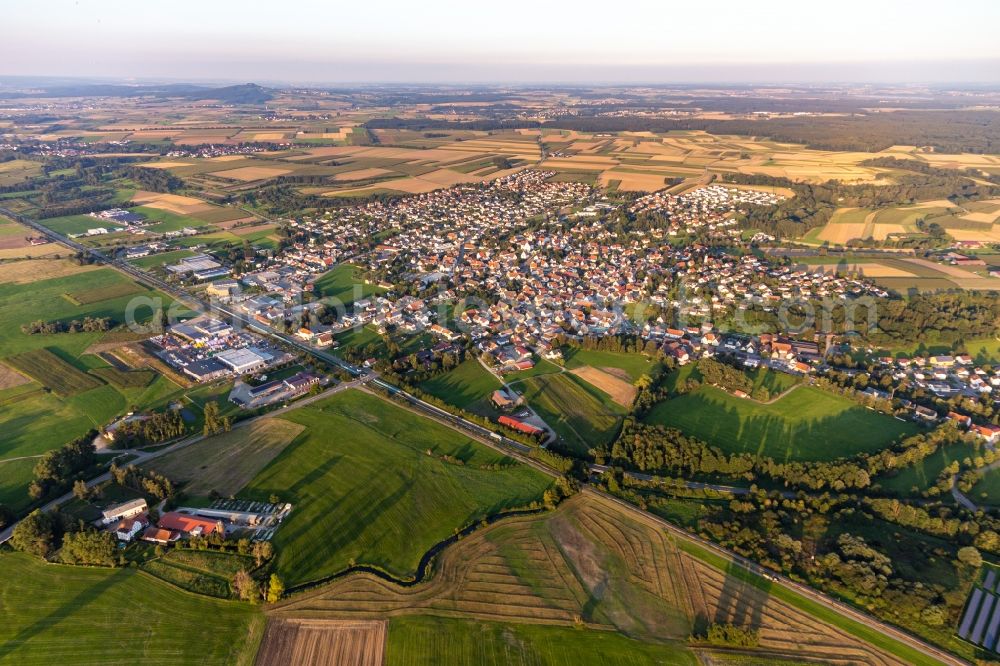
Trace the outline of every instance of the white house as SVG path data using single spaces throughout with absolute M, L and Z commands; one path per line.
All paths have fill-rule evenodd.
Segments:
M 102 516 L 103 520 L 103 524 L 108 525 L 116 521 L 136 516 L 147 511 L 147 504 L 144 498 L 140 498 L 120 504 L 112 506 L 103 511 Z
M 148 526 L 147 514 L 143 513 L 132 517 L 122 519 L 118 524 L 116 528 L 116 536 L 120 541 L 130 542 Z

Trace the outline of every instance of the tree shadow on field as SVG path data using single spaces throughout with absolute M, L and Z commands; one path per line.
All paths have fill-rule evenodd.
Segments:
M 763 610 L 768 600 L 771 582 L 763 578 L 750 582 L 747 571 L 730 562 L 726 570 L 724 584 L 719 596 L 719 601 L 713 620 L 713 624 L 728 624 L 757 630 L 762 626 Z
M 85 588 L 72 598 L 67 600 L 49 613 L 23 629 L 8 641 L 0 644 L 0 661 L 4 661 L 20 648 L 24 647 L 35 637 L 44 632 L 50 631 L 57 625 L 78 613 L 89 604 L 108 591 L 112 586 L 117 585 L 128 575 L 125 571 L 120 571 L 109 578 L 101 580 L 96 583 Z M 27 605 L 35 602 L 30 599 L 26 599 L 21 602 Z
M 312 469 L 310 472 L 299 479 L 284 492 L 288 492 L 292 493 L 293 497 L 297 497 L 298 491 L 309 486 L 324 476 L 343 459 L 343 456 L 332 456 L 320 465 Z

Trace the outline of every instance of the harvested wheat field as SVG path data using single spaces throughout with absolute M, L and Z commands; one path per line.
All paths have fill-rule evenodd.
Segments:
M 66 259 L 34 259 L 30 260 L 19 261 L 0 264 L 0 283 L 24 284 L 82 273 L 100 269 L 101 265 L 78 265 Z
M 383 618 L 410 614 L 471 618 L 504 622 L 570 625 L 581 619 L 591 629 L 615 630 L 640 639 L 686 639 L 696 627 L 712 622 L 748 624 L 760 629 L 760 648 L 775 653 L 820 659 L 828 663 L 852 663 L 890 666 L 903 663 L 885 652 L 769 596 L 767 592 L 713 567 L 680 549 L 658 521 L 648 514 L 626 508 L 587 491 L 566 501 L 554 512 L 509 518 L 482 529 L 446 549 L 434 565 L 427 581 L 405 588 L 368 573 L 355 573 L 321 588 L 300 593 L 269 607 L 270 618 L 349 619 Z
M 875 278 L 915 277 L 914 273 L 896 267 L 873 262 L 866 262 L 825 264 L 809 266 L 799 266 L 816 272 L 862 275 L 866 277 Z
M 865 223 L 828 223 L 817 236 L 819 240 L 837 244 L 844 244 L 853 239 L 858 239 L 862 238 L 866 228 Z
M 188 166 L 192 163 L 175 161 L 162 161 L 164 162 L 146 163 L 139 165 L 146 168 L 165 169 Z
M 1000 224 L 995 224 L 988 230 L 964 229 L 947 229 L 947 233 L 957 241 L 972 241 L 1000 243 Z
M 292 664 L 296 666 L 382 666 L 385 651 L 386 621 L 339 621 L 271 618 L 268 622 L 256 660 L 256 666 L 286 666 Z
M 625 172 L 610 170 L 602 172 L 599 177 L 599 184 L 606 186 L 615 180 L 619 181 L 618 189 L 624 191 L 650 192 L 659 190 L 665 187 L 666 176 L 662 174 Z
M 291 173 L 292 169 L 288 169 L 273 167 L 242 167 L 228 170 L 212 172 L 212 176 L 215 176 L 227 179 L 247 182 L 272 178 Z
M 878 223 L 876 222 L 872 236 L 873 239 L 881 241 L 885 240 L 890 236 L 896 234 L 905 234 L 909 232 L 903 224 L 890 224 Z
M 713 622 L 757 626 L 760 632 L 760 647 L 767 650 L 826 663 L 861 664 L 892 666 L 906 664 L 902 660 L 871 645 L 837 628 L 822 622 L 769 596 L 766 591 L 737 579 L 693 557 L 683 557 L 682 561 L 685 575 L 689 580 L 701 612 Z
M 0 362 L 0 390 L 4 390 L 30 383 L 32 380 Z
M 628 408 L 635 399 L 637 389 L 631 384 L 608 371 L 590 366 L 584 366 L 571 370 L 571 372 L 593 386 L 606 393 L 617 403 Z
M 364 180 L 379 177 L 385 175 L 393 174 L 394 172 L 390 170 L 381 168 L 368 168 L 354 171 L 350 171 L 337 174 L 332 179 L 336 181 L 345 181 Z
M 937 263 L 926 259 L 911 257 L 906 257 L 901 260 L 923 269 L 931 269 L 943 274 L 949 280 L 961 288 L 972 290 L 1000 290 L 1000 278 L 988 277 L 983 277 L 957 266 Z
M 49 243 L 41 245 L 0 249 L 0 260 L 9 259 L 20 259 L 29 257 L 33 258 L 46 257 L 59 254 L 67 254 L 66 248 L 60 245 L 53 243 Z
M 213 205 L 193 197 L 171 194 L 142 191 L 138 191 L 132 198 L 133 202 L 147 207 L 164 210 L 181 215 L 189 215 L 214 209 Z
M 304 426 L 280 419 L 266 419 L 254 422 L 246 427 L 206 439 L 166 455 L 152 463 L 150 467 L 178 481 L 185 483 L 184 489 L 187 494 L 205 497 L 214 491 L 223 496 L 230 496 L 244 487 L 272 460 L 302 432 Z

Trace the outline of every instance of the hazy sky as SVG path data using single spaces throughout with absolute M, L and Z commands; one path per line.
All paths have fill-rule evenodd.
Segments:
M 313 0 L 1 0 L 3 28 L 0 39 L 0 75 L 98 76 L 305 82 L 562 82 L 593 81 L 652 82 L 717 81 L 1000 81 L 1000 0 L 840 0 L 836 2 L 719 0 L 708 3 L 634 0 L 555 2 L 548 0 L 373 0 L 344 2 Z

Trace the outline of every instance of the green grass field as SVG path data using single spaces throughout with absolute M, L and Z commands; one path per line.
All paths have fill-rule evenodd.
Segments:
M 809 386 L 801 386 L 770 404 L 763 404 L 734 396 L 712 386 L 702 386 L 692 393 L 671 398 L 657 405 L 644 420 L 649 423 L 678 428 L 689 436 L 694 436 L 731 453 L 747 452 L 783 460 L 830 460 L 866 451 L 878 450 L 903 436 L 915 433 L 918 426 L 864 408 L 849 399 Z
M 27 487 L 33 478 L 33 469 L 38 459 L 32 458 L 0 462 L 0 504 L 8 507 L 17 514 L 27 509 L 31 502 L 27 492 Z
M 140 268 L 147 270 L 178 262 L 183 259 L 193 256 L 195 253 L 189 250 L 175 250 L 173 251 L 150 255 L 149 256 L 131 260 L 130 263 Z
M 377 286 L 366 282 L 360 277 L 357 267 L 349 264 L 342 264 L 328 272 L 316 281 L 316 287 L 320 295 L 324 298 L 337 300 L 347 308 L 356 300 L 385 292 L 385 290 Z
M 993 506 L 1000 505 L 1000 470 L 996 469 L 992 469 L 984 473 L 982 479 L 974 485 L 970 492 L 967 494 L 972 501 L 978 504 L 983 504 Z
M 296 507 L 273 539 L 278 555 L 277 568 L 292 586 L 342 571 L 351 561 L 375 565 L 399 576 L 413 575 L 421 556 L 435 543 L 451 535 L 454 530 L 503 509 L 522 506 L 540 498 L 550 479 L 530 468 L 521 466 L 456 432 L 377 397 L 351 389 L 283 417 L 308 428 L 237 495 L 265 501 L 272 493 Z M 506 462 L 512 465 L 501 470 L 488 470 L 480 467 Z M 465 464 L 441 460 L 441 455 L 452 456 Z
M 566 444 L 577 453 L 585 455 L 590 448 L 610 442 L 618 430 L 619 421 L 627 410 L 611 400 L 606 394 L 568 373 L 531 377 L 516 386 L 529 404 L 549 426 L 553 428 Z
M 393 618 L 388 629 L 385 662 L 387 666 L 436 666 L 440 664 L 471 664 L 505 666 L 509 664 L 562 666 L 572 664 L 588 664 L 612 666 L 631 666 L 641 664 L 699 664 L 698 660 L 685 644 L 678 642 L 658 644 L 644 643 L 611 631 L 581 630 L 570 627 L 469 621 L 458 619 L 416 616 Z
M 5 610 L 0 629 L 0 662 L 25 665 L 76 664 L 252 664 L 262 635 L 264 619 L 261 613 L 251 606 L 194 596 L 129 568 L 116 570 L 49 565 L 22 554 L 0 554 L 0 603 Z
M 0 392 L 0 460 L 27 455 L 37 455 L 62 445 L 92 428 L 102 426 L 134 405 L 140 408 L 158 407 L 183 394 L 182 389 L 163 376 L 157 376 L 146 386 L 118 387 L 104 384 L 88 372 L 112 367 L 99 357 L 85 353 L 88 347 L 118 333 L 68 333 L 49 335 L 28 335 L 20 331 L 20 325 L 36 320 L 63 321 L 86 317 L 109 317 L 122 322 L 129 295 L 76 305 L 62 295 L 68 292 L 99 293 L 134 284 L 113 269 L 99 269 L 62 277 L 21 284 L 12 282 L 0 284 L 0 356 L 6 362 L 13 356 L 26 353 L 57 356 L 59 373 L 39 380 L 62 384 L 68 379 L 84 377 L 91 387 L 66 398 L 43 390 L 37 382 Z M 30 469 L 27 465 L 10 463 L 15 466 L 6 468 L 10 475 L 4 477 L 2 494 L 15 499 L 23 497 L 30 479 Z M 153 298 L 160 298 L 165 307 L 171 303 L 170 297 L 151 291 L 142 291 Z M 149 317 L 152 312 L 137 310 L 137 318 Z M 10 502 L 13 507 L 25 506 L 22 500 Z
M 109 221 L 99 219 L 85 214 L 51 218 L 39 220 L 40 224 L 58 233 L 65 235 L 86 233 L 89 229 L 102 228 L 112 231 L 123 228 L 118 225 L 114 224 Z
M 482 366 L 478 360 L 470 358 L 465 361 L 450 371 L 422 383 L 419 387 L 424 391 L 460 408 L 464 409 L 477 402 L 489 399 L 490 394 L 501 386 L 500 382 Z
M 45 348 L 31 350 L 6 358 L 5 362 L 16 370 L 40 383 L 62 397 L 67 397 L 99 387 L 102 382 L 97 378 L 82 371 L 68 363 L 52 352 Z
M 149 370 L 131 370 L 125 371 L 112 366 L 104 368 L 99 368 L 91 370 L 91 374 L 96 375 L 111 384 L 119 388 L 128 389 L 133 389 L 148 387 L 158 375 L 155 371 Z
M 632 354 L 589 350 L 569 348 L 564 351 L 566 368 L 571 369 L 586 366 L 590 366 L 598 368 L 615 368 L 625 371 L 633 381 L 648 372 L 653 363 L 652 359 L 642 354 Z
M 943 446 L 936 452 L 914 465 L 900 469 L 894 476 L 881 476 L 872 481 L 881 485 L 884 490 L 904 496 L 918 495 L 934 483 L 943 469 L 956 460 L 960 461 L 968 457 L 973 457 L 981 453 L 981 449 L 971 444 L 960 443 L 948 446 Z

